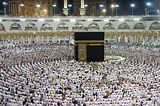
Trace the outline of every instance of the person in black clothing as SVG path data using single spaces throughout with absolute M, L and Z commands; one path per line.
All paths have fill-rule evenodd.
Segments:
M 26 97 L 24 102 L 23 100 L 23 105 L 25 105 L 27 101 Z
M 143 106 L 143 102 L 142 103 L 141 101 L 140 106 Z
M 57 104 L 58 106 L 62 106 L 60 102 L 58 100 Z
M 31 99 L 31 103 L 34 103 L 33 98 L 32 96 Z

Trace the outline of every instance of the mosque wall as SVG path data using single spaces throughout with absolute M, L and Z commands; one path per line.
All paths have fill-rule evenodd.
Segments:
M 73 26 L 77 23 L 79 23 L 83 25 L 83 27 L 87 28 L 86 30 L 85 28 L 85 31 L 89 31 L 87 30 L 89 26 L 91 24 L 93 24 L 93 28 L 91 30 L 93 29 L 94 32 L 94 30 L 98 31 L 111 32 L 113 31 L 122 32 L 134 31 L 135 32 L 140 31 L 138 32 L 154 31 L 158 31 L 160 28 L 155 30 L 150 30 L 150 27 L 152 23 L 156 22 L 158 21 L 144 21 L 128 22 L 127 21 L 121 22 L 46 22 L 48 21 L 40 22 L 35 22 L 31 21 L 25 22 L 14 22 L 11 21 L 7 22 L 4 21 L 0 22 L 0 24 L 2 24 L 3 25 L 5 29 L 5 33 L 15 33 L 30 32 L 49 32 L 66 31 L 75 31 L 71 29 L 73 28 Z M 42 31 L 41 28 L 43 24 L 45 24 L 45 23 L 47 24 L 45 25 L 50 24 L 52 28 L 52 30 L 48 31 Z M 11 29 L 11 25 L 14 23 L 19 24 L 20 28 L 20 30 L 15 30 L 17 29 L 13 30 Z M 134 29 L 134 28 L 137 23 L 141 23 L 144 27 L 146 29 L 140 30 L 138 29 Z M 104 29 L 105 24 L 108 24 L 106 23 L 111 23 L 114 27 L 114 31 L 113 29 L 109 29 L 109 28 L 105 30 Z M 57 28 L 59 24 L 60 24 L 63 23 L 66 27 L 67 25 L 68 29 L 63 29 L 63 26 L 62 29 L 58 30 Z M 36 31 L 32 30 L 32 24 L 31 26 L 28 25 L 31 23 L 35 24 L 35 26 L 37 29 Z M 28 26 L 29 27 L 31 27 L 31 30 L 26 30 L 24 29 Z M 99 28 L 94 28 L 94 25 L 97 25 L 98 27 Z M 127 24 L 129 28 L 125 28 L 126 25 L 127 27 Z M 0 33 L 4 33 L 3 31 L 0 31 Z M 76 31 L 80 31 L 82 30 L 78 30 Z M 13 27 L 18 27 L 16 26 L 15 26 Z
M 73 42 L 74 36 L 73 38 L 74 32 L 105 32 L 105 43 L 109 41 L 116 42 L 126 42 L 139 43 L 141 44 L 147 41 L 153 42 L 156 39 L 157 42 L 159 42 L 160 21 L 152 20 L 154 21 L 132 20 L 128 21 L 127 17 L 125 20 L 119 20 L 122 18 L 114 18 L 115 21 L 109 20 L 104 19 L 106 18 L 91 17 L 93 18 L 75 18 L 71 17 L 67 18 L 61 17 L 63 18 L 52 18 L 45 19 L 25 18 L 27 19 L 16 18 L 10 19 L 12 18 L 6 18 L 0 19 L 0 40 L 3 41 L 6 39 L 14 39 L 9 41 L 13 43 L 17 42 L 24 43 L 29 42 L 33 43 L 33 41 L 38 42 L 55 42 L 66 41 Z M 16 39 L 21 39 L 19 40 L 14 40 Z

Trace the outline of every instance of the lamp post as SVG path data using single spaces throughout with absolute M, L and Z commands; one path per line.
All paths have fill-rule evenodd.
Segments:
M 102 8 L 105 6 L 102 4 L 100 5 L 101 11 L 101 17 L 102 15 Z
M 71 10 L 72 4 L 68 4 L 69 10 L 69 15 L 71 15 Z
M 116 17 L 118 14 L 117 13 L 119 5 L 115 5 L 116 11 Z
M 159 10 L 157 10 L 157 14 L 159 15 Z
M 3 2 L 4 7 L 5 5 L 4 11 L 4 15 L 6 15 L 6 5 L 9 3 Z
M 20 4 L 22 13 L 22 16 L 25 16 L 23 14 L 23 10 L 24 4 Z
M 135 4 L 131 4 L 132 10 L 132 17 L 133 15 L 133 7 L 135 7 Z
M 107 12 L 106 11 L 106 9 L 103 9 L 103 13 Z
M 116 5 L 111 5 L 112 11 L 112 16 L 113 14 L 113 10 L 115 6 Z
M 53 6 L 54 10 L 54 17 L 55 15 L 55 10 L 56 4 L 51 5 Z
M 150 10 L 149 12 L 149 6 L 151 6 L 151 3 L 147 3 L 146 5 L 148 6 L 148 16 L 149 14 Z
M 45 16 L 46 18 L 46 14 L 47 10 L 44 10 Z
M 39 9 L 40 5 L 38 3 L 36 6 L 38 9 L 38 17 L 39 15 Z
M 85 17 L 86 15 L 86 8 L 89 6 L 86 4 L 84 5 L 85 9 Z

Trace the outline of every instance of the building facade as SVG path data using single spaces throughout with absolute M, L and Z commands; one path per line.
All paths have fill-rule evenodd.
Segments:
M 57 4 L 58 0 L 6 0 L 7 4 L 8 2 L 7 9 L 7 14 L 11 16 L 38 16 L 38 8 L 35 6 L 38 4 L 40 4 L 39 11 L 39 16 L 53 16 L 53 6 L 51 5 L 56 4 Z M 58 14 L 57 9 L 56 7 L 55 10 L 55 14 Z M 20 7 L 20 4 L 24 4 L 23 8 L 21 5 Z
M 0 10 L 0 15 L 3 15 L 4 13 L 4 11 Z
M 7 4 L 8 2 L 7 9 L 7 14 L 13 16 L 18 16 L 19 14 L 19 0 L 6 0 Z
M 160 7 L 160 0 L 155 0 L 155 9 L 159 10 L 160 9 L 159 5 Z
M 54 8 L 55 9 L 55 15 L 62 15 L 62 12 L 64 0 L 6 0 L 7 4 L 8 2 L 7 9 L 7 14 L 11 16 L 38 16 L 38 8 L 35 6 L 38 4 L 40 4 L 39 11 L 39 15 L 42 16 L 53 16 L 54 12 Z M 86 8 L 86 15 L 93 16 L 99 16 L 101 15 L 101 11 L 104 9 L 107 11 L 103 12 L 102 11 L 102 15 L 115 15 L 115 12 L 113 8 L 111 8 L 111 5 L 115 5 L 115 0 L 85 0 L 85 4 L 89 5 Z M 72 8 L 70 8 L 69 12 L 71 12 L 71 14 L 75 16 L 79 16 L 80 14 L 79 8 L 81 7 L 81 0 L 68 0 L 68 3 L 71 4 L 72 4 Z M 58 7 L 53 8 L 52 4 L 56 4 L 57 6 Z M 101 3 L 102 4 L 105 6 L 102 8 L 100 8 Z M 21 8 L 20 4 L 24 4 L 23 8 L 22 6 Z M 47 11 L 44 11 L 45 10 Z

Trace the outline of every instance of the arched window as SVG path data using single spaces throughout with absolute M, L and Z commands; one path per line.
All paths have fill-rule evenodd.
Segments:
M 145 26 L 141 23 L 137 23 L 136 25 L 135 23 L 134 29 L 138 29 L 141 30 L 145 29 Z
M 37 30 L 37 28 L 35 24 L 31 22 L 30 23 L 29 22 L 25 28 L 25 30 Z
M 72 28 L 72 30 L 84 30 L 84 27 L 81 23 L 77 22 L 77 24 L 76 22 Z
M 114 25 L 110 22 L 106 24 L 105 24 L 103 28 L 104 30 L 109 29 L 114 29 Z
M 48 23 L 44 23 L 41 28 L 42 31 L 49 30 L 53 30 L 52 25 Z
M 94 23 L 89 24 L 88 29 L 93 30 L 94 30 L 97 29 L 95 30 L 99 29 L 99 27 L 97 23 L 93 22 Z
M 70 39 L 70 37 L 71 36 L 67 35 L 66 34 L 65 39 Z
M 151 30 L 160 30 L 160 23 L 156 22 L 155 22 L 151 24 L 150 29 Z
M 126 23 L 121 23 L 118 28 L 119 29 L 130 29 L 129 25 Z
M 66 25 L 66 24 L 62 22 L 63 23 L 58 24 L 57 29 L 58 30 L 68 30 L 68 25 Z
M 64 39 L 65 37 L 62 35 L 60 35 L 60 39 Z
M 5 31 L 5 29 L 4 25 L 0 23 L 0 31 Z
M 10 28 L 10 30 L 21 30 L 21 26 L 19 24 L 15 22 L 15 23 L 12 24 Z

